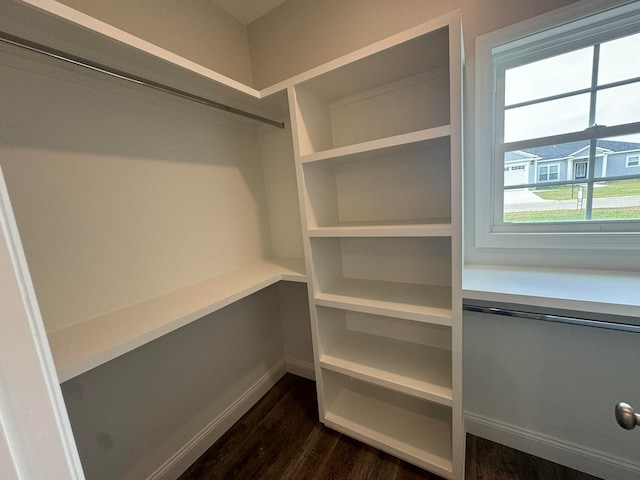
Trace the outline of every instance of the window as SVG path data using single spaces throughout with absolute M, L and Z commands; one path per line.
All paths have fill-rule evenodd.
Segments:
M 476 238 L 479 246 L 535 247 L 576 246 L 575 234 L 580 233 L 585 244 L 603 243 L 603 231 L 611 238 L 618 237 L 628 244 L 631 237 L 640 231 L 640 171 L 629 167 L 640 166 L 640 67 L 640 27 L 640 2 L 592 0 L 582 2 L 478 39 L 477 119 Z M 533 175 L 517 177 L 505 173 L 505 162 L 528 156 L 536 166 Z
M 559 169 L 560 167 L 558 163 L 553 165 L 538 165 L 538 182 L 558 181 L 559 177 Z

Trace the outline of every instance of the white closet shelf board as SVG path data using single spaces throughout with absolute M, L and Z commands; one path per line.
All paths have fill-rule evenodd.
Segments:
M 372 222 L 340 222 L 338 225 L 329 227 L 316 227 L 310 228 L 307 230 L 309 237 L 450 237 L 452 231 L 450 218 L 426 218 L 424 219 L 415 219 L 404 221 L 388 221 Z
M 444 286 L 344 278 L 324 291 L 316 294 L 315 299 L 317 305 L 344 309 L 373 314 L 377 314 L 441 325 L 450 326 L 452 321 L 451 298 L 452 292 L 450 287 Z
M 463 272 L 463 295 L 465 299 L 508 303 L 595 313 L 607 315 L 617 315 L 640 318 L 640 276 L 637 272 L 599 271 L 592 270 L 476 265 L 465 265 Z
M 246 267 L 158 297 L 91 319 L 79 324 L 48 333 L 50 343 L 60 382 L 68 380 L 143 345 L 256 292 L 281 280 L 300 282 L 306 281 L 302 259 L 271 259 L 257 262 Z
M 300 161 L 304 164 L 323 161 L 332 160 L 336 163 L 343 162 L 361 161 L 374 158 L 398 156 L 406 153 L 443 147 L 447 145 L 450 134 L 450 125 L 445 125 L 418 131 L 341 147 L 301 156 Z
M 452 478 L 451 443 L 450 420 L 442 418 L 442 413 L 435 410 L 433 417 L 426 402 L 421 412 L 387 401 L 384 395 L 376 394 L 372 395 L 360 390 L 342 386 L 337 393 L 334 401 L 328 406 L 324 421 L 327 426 L 431 471 L 446 478 Z M 435 409 L 445 408 L 433 405 Z
M 428 21 L 331 61 L 261 90 L 263 96 L 273 93 L 294 85 L 300 85 L 329 101 L 346 97 L 361 91 L 368 90 L 432 70 L 448 64 L 448 41 L 446 27 L 457 18 L 458 12 L 453 12 Z
M 352 78 L 343 86 L 349 91 L 359 91 L 364 90 L 357 80 L 366 80 L 369 84 L 375 77 L 367 68 L 374 68 L 381 76 L 371 85 L 386 83 L 446 64 L 446 58 L 440 53 L 443 49 L 434 47 L 433 41 L 444 42 L 446 47 L 446 31 L 439 32 L 448 25 L 455 13 L 444 15 L 333 60 L 315 68 L 260 90 L 230 78 L 200 64 L 151 43 L 54 0 L 20 0 L 8 3 L 12 5 L 11 12 L 4 8 L 0 26 L 5 32 L 20 36 L 24 36 L 31 40 L 135 74 L 143 76 L 153 73 L 153 80 L 161 81 L 203 96 L 216 96 L 211 99 L 224 102 L 226 97 L 238 108 L 258 108 L 257 115 L 288 115 L 285 94 L 287 87 L 299 84 L 327 72 L 340 76 L 345 74 Z M 410 49 L 419 50 L 427 39 L 431 46 L 425 51 L 434 53 L 417 56 L 423 61 L 416 63 L 409 53 L 390 55 L 391 64 L 381 67 L 379 58 L 369 66 L 367 60 L 353 72 L 332 73 L 337 69 L 378 53 L 389 55 L 385 50 L 408 41 Z M 435 31 L 434 38 L 426 38 L 411 44 L 415 38 Z M 343 96 L 344 91 L 332 91 L 329 96 Z M 267 99 L 258 103 L 249 101 L 252 99 Z M 361 79 L 355 77 L 359 70 L 363 74 Z
M 288 110 L 285 91 L 261 101 L 261 93 L 252 87 L 230 78 L 202 65 L 153 44 L 54 0 L 26 0 L 12 1 L 2 0 L 2 15 L 0 19 L 0 30 L 13 35 L 134 75 L 160 83 L 218 102 L 249 111 L 258 115 L 277 118 L 288 115 Z
M 338 343 L 324 347 L 324 353 L 320 355 L 320 364 L 325 368 L 391 389 L 450 407 L 452 399 L 451 382 L 451 351 L 410 342 L 360 333 L 346 332 Z

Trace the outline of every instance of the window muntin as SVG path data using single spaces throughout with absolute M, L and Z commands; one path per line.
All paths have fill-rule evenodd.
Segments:
M 619 169 L 621 149 L 640 151 L 640 70 L 632 59 L 639 48 L 640 34 L 636 33 L 613 40 L 604 41 L 531 62 L 507 62 L 497 68 L 498 89 L 496 97 L 497 111 L 501 112 L 496 131 L 495 152 L 499 161 L 506 162 L 508 157 L 500 152 L 510 151 L 510 146 L 529 154 L 544 144 L 544 139 L 575 139 L 580 141 L 573 152 L 566 152 L 561 156 L 536 158 L 536 177 L 526 179 L 532 183 L 514 182 L 514 176 L 504 171 L 500 217 L 494 216 L 494 222 L 499 225 L 537 223 L 571 223 L 575 221 L 615 221 L 621 218 L 640 220 L 640 216 L 629 201 L 606 200 L 619 210 L 626 209 L 628 214 L 602 216 L 598 210 L 604 201 L 594 200 L 596 190 L 605 181 L 619 182 L 614 190 L 622 197 L 636 197 L 635 184 L 616 177 L 633 175 L 634 171 Z M 535 200 L 529 203 L 529 214 L 514 220 L 512 200 L 515 196 L 506 192 L 525 186 L 537 197 L 540 183 L 561 191 L 564 199 L 568 189 L 581 192 L 579 214 L 563 215 L 543 214 L 554 209 Z M 615 142 L 604 138 L 610 132 L 625 132 L 627 142 Z M 566 76 L 568 71 L 579 73 L 583 78 L 569 81 L 557 78 Z M 568 210 L 566 203 L 557 203 L 557 210 Z M 549 73 L 549 81 L 543 80 L 547 69 L 557 69 Z M 531 80 L 523 81 L 526 76 L 538 79 L 536 83 Z M 612 68 L 612 74 L 601 70 L 606 67 Z M 553 167 L 548 160 L 559 160 Z M 544 212 L 538 215 L 530 214 L 537 211 Z M 536 67 L 543 70 L 534 74 Z M 615 162 L 608 163 L 610 155 Z M 580 152 L 582 162 L 577 161 Z M 640 192 L 636 193 L 640 204 Z
M 598 74 L 598 83 L 601 85 L 612 83 L 636 77 L 640 77 L 640 64 L 637 60 L 640 56 L 640 33 L 635 33 L 637 34 L 625 36 L 621 38 L 602 43 L 600 47 L 600 66 Z

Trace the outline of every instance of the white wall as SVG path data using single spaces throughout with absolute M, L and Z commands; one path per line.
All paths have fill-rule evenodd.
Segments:
M 471 419 L 467 426 L 471 432 L 533 453 L 606 479 L 637 479 L 640 471 L 638 431 L 624 431 L 614 420 L 614 406 L 622 400 L 637 407 L 640 397 L 638 333 L 626 332 L 470 313 L 466 315 L 464 327 L 464 384 L 466 413 Z
M 268 209 L 268 214 L 273 256 L 289 258 L 303 258 L 302 231 L 298 198 L 295 165 L 290 121 L 288 117 L 283 119 L 285 126 L 284 130 L 266 126 L 260 127 L 258 136 Z
M 215 441 L 219 434 L 218 422 L 228 428 L 251 404 L 232 412 L 232 421 L 227 418 L 229 408 L 234 407 L 264 378 L 275 381 L 282 372 L 283 345 L 277 286 L 272 286 L 98 367 L 63 384 L 62 388 L 87 480 L 136 480 L 147 478 L 166 462 L 181 464 L 186 469 L 202 452 L 199 448 Z M 192 444 L 196 451 L 181 452 L 182 448 Z M 194 441 L 201 436 L 205 438 L 201 445 Z M 179 457 L 182 452 L 185 456 L 186 462 Z
M 0 147 L 2 163 L 45 323 L 49 332 L 240 267 L 271 254 L 266 200 L 255 125 L 237 122 L 227 114 L 103 79 L 2 55 L 2 115 L 0 121 Z
M 542 0 L 534 2 L 527 0 L 326 0 L 320 2 L 311 0 L 290 0 L 247 26 L 255 83 L 258 89 L 273 84 L 369 44 L 458 8 L 462 9 L 463 25 L 467 55 L 472 55 L 475 37 L 479 35 L 575 1 L 571 0 Z
M 111 0 L 107 2 L 99 0 L 59 0 L 64 4 L 101 20 L 125 31 L 191 60 L 247 85 L 253 85 L 246 27 L 209 0 Z

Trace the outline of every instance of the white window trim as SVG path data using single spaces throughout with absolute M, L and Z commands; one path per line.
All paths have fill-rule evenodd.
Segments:
M 570 22 L 579 22 L 585 28 L 592 28 L 606 20 L 615 20 L 621 27 L 636 25 L 640 20 L 637 2 L 632 0 L 584 0 L 476 38 L 476 127 L 475 238 L 476 247 L 491 248 L 573 249 L 577 248 L 594 249 L 637 249 L 640 238 L 640 233 L 634 231 L 620 232 L 621 222 L 596 224 L 600 231 L 593 232 L 594 222 L 572 222 L 573 232 L 558 232 L 556 225 L 536 224 L 536 232 L 516 232 L 494 225 L 494 213 L 497 207 L 494 193 L 496 186 L 502 187 L 504 180 L 504 170 L 494 166 L 494 146 L 496 118 L 494 89 L 496 84 L 492 57 L 493 49 L 507 43 L 517 47 L 518 40 L 559 27 Z M 582 33 L 574 30 L 573 34 L 563 36 L 561 46 L 580 39 Z M 619 10 L 610 11 L 619 7 L 632 14 L 621 15 Z M 531 44 L 531 39 L 523 40 L 523 48 Z M 555 54 L 547 49 L 544 55 L 549 56 Z M 598 14 L 598 19 L 593 19 L 593 14 Z
M 628 155 L 627 154 L 625 167 L 628 168 L 635 168 L 640 167 L 640 154 L 635 154 L 637 155 Z M 630 159 L 636 159 L 637 164 L 631 165 L 630 165 Z

